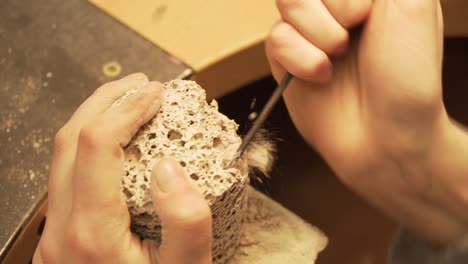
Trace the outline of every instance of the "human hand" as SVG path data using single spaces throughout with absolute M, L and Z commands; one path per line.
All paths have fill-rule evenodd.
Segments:
M 159 249 L 150 241 L 140 239 L 130 231 L 130 216 L 121 188 L 121 179 L 123 172 L 124 153 L 122 148 L 127 145 L 139 128 L 157 113 L 161 104 L 161 85 L 156 82 L 149 82 L 144 74 L 134 74 L 114 82 L 108 83 L 97 89 L 95 93 L 83 103 L 64 127 L 57 133 L 49 183 L 48 208 L 46 225 L 33 259 L 33 263 L 171 263 L 211 263 L 211 215 L 209 207 L 202 195 L 187 179 L 183 168 L 174 160 L 164 159 L 154 166 L 151 182 L 153 201 L 163 226 L 162 243 Z M 120 105 L 109 109 L 113 102 L 128 91 L 137 88 L 137 92 L 124 99 Z
M 443 25 L 440 1 L 414 0 L 276 0 L 283 20 L 275 25 L 266 43 L 266 50 L 275 80 L 280 81 L 287 70 L 296 77 L 283 94 L 289 112 L 295 125 L 306 140 L 317 149 L 344 183 L 381 209 L 416 232 L 437 243 L 450 241 L 467 231 L 468 221 L 466 196 L 467 184 L 460 188 L 461 177 L 468 169 L 458 160 L 456 165 L 441 156 L 468 153 L 468 147 L 455 150 L 455 145 L 467 140 L 449 119 L 443 105 L 441 73 L 443 40 Z M 349 32 L 356 25 L 362 25 L 361 32 Z

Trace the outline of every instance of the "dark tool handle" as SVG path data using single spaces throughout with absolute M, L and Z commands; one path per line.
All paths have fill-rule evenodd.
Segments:
M 283 92 L 289 83 L 293 76 L 287 71 L 286 75 L 281 82 L 276 88 L 262 110 L 257 118 L 243 139 L 241 144 L 237 151 L 236 155 L 233 160 L 233 163 L 242 156 L 251 140 L 252 140 L 256 132 L 260 129 L 278 101 L 281 97 Z

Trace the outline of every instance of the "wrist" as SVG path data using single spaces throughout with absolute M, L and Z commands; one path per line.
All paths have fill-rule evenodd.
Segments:
M 446 115 L 434 128 L 431 137 L 431 142 L 428 142 L 427 152 L 413 159 L 409 159 L 402 162 L 403 173 L 408 177 L 414 179 L 426 179 L 418 184 L 418 196 L 428 208 L 430 208 L 434 215 L 439 215 L 438 220 L 445 219 L 442 221 L 437 221 L 433 217 L 423 216 L 413 225 L 408 226 L 410 229 L 433 245 L 451 245 L 464 237 L 468 234 L 468 189 L 468 163 L 466 160 L 468 157 L 468 134 L 464 128 Z

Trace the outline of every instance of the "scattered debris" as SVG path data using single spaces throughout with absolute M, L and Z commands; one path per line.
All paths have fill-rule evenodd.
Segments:
M 26 139 L 26 144 L 30 144 L 38 155 L 42 153 L 46 154 L 50 154 L 50 151 L 48 147 L 47 148 L 47 143 L 51 141 L 51 138 L 49 137 L 44 136 L 44 134 L 41 129 L 34 129 L 24 139 L 25 141 Z M 23 140 L 22 143 L 23 145 Z
M 22 107 L 18 108 L 18 112 L 22 114 L 27 113 L 25 112 L 29 111 L 30 107 L 28 106 L 24 106 L 26 107 Z
M 258 114 L 258 113 L 254 111 L 255 112 L 251 112 L 248 117 L 249 120 L 252 121 L 256 119 Z
M 34 180 L 34 179 L 36 175 L 34 172 L 35 171 L 29 170 L 29 178 L 31 181 Z
M 12 130 L 16 130 L 19 125 L 21 125 L 21 123 L 19 119 L 17 114 L 13 112 L 1 113 L 0 116 L 0 131 L 2 130 L 6 132 L 6 133 L 10 133 Z
M 40 94 L 41 86 L 35 81 L 36 79 L 32 76 L 27 76 L 19 79 L 19 83 L 8 83 L 4 84 L 3 90 L 12 94 L 8 103 L 7 107 L 9 108 L 8 111 L 0 111 L 0 131 L 5 131 L 3 132 L 9 133 L 15 130 L 22 125 L 23 115 L 27 113 L 30 109 L 32 104 L 38 100 Z M 16 89 L 11 89 L 11 92 L 9 87 L 16 87 Z
M 250 104 L 250 110 L 254 109 L 254 108 L 256 105 L 256 98 L 253 98 Z

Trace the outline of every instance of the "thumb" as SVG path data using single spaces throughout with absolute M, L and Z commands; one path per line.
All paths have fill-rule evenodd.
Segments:
M 442 62 L 443 30 L 442 12 L 439 0 L 376 0 L 373 5 L 371 14 L 364 31 L 361 50 L 365 55 L 364 63 L 371 72 L 381 72 L 386 80 L 390 78 L 397 81 L 414 80 L 416 74 L 418 78 L 422 77 L 429 79 L 440 77 L 440 71 Z M 381 79 L 375 81 L 381 84 Z
M 151 180 L 151 184 L 153 203 L 162 223 L 162 243 L 159 249 L 159 259 L 162 264 L 168 263 L 175 264 L 189 263 L 200 264 L 211 263 L 212 259 L 211 254 L 212 219 L 210 209 L 202 194 L 189 181 L 184 170 L 178 162 L 172 159 L 163 159 L 154 166 Z
M 408 127 L 411 125 L 413 129 L 428 129 L 424 127 L 415 128 L 414 124 L 421 124 L 421 120 L 434 121 L 443 108 L 441 83 L 442 77 L 442 64 L 443 32 L 441 6 L 438 0 L 375 0 L 372 9 L 371 14 L 363 30 L 359 48 L 359 61 L 362 67 L 360 80 L 363 87 L 373 87 L 365 90 L 368 101 L 368 107 L 372 109 L 372 115 L 383 123 L 382 128 L 387 131 L 393 128 L 386 125 L 390 124 L 396 124 L 395 121 Z M 392 119 L 390 123 L 384 122 Z

